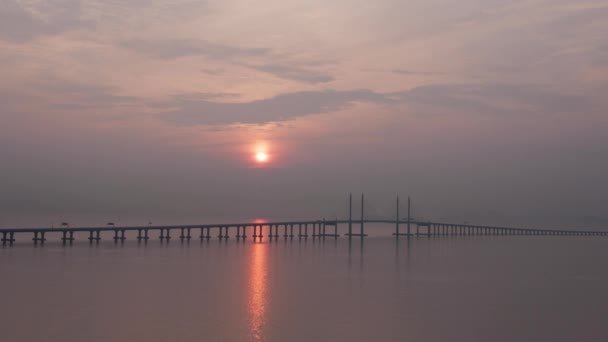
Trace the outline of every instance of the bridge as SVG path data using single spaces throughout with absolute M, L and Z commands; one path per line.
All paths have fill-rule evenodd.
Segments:
M 183 240 L 191 240 L 193 232 L 199 232 L 198 239 L 203 240 L 209 240 L 215 235 L 219 240 L 229 239 L 232 233 L 237 240 L 246 240 L 249 233 L 254 240 L 261 240 L 265 237 L 271 240 L 300 238 L 340 238 L 339 226 L 346 226 L 347 231 L 343 235 L 349 238 L 364 238 L 368 236 L 365 232 L 365 224 L 387 224 L 394 225 L 395 230 L 393 234 L 396 238 L 418 236 L 426 237 L 443 236 L 476 235 L 507 235 L 572 236 L 608 236 L 608 231 L 559 230 L 492 226 L 415 220 L 411 219 L 411 204 L 408 198 L 406 219 L 401 218 L 399 212 L 400 206 L 398 197 L 396 204 L 396 219 L 366 219 L 364 215 L 364 195 L 361 196 L 361 219 L 355 220 L 352 216 L 352 194 L 349 198 L 349 218 L 330 220 L 323 219 L 306 221 L 250 222 L 214 224 L 143 226 L 128 226 L 82 227 L 40 228 L 0 228 L 1 241 L 3 245 L 15 243 L 17 234 L 21 236 L 30 234 L 34 243 L 44 243 L 47 239 L 47 235 L 59 235 L 62 243 L 71 243 L 75 240 L 74 233 L 79 232 L 89 232 L 88 239 L 90 243 L 99 242 L 102 238 L 102 233 L 113 233 L 112 239 L 117 242 L 126 240 L 126 232 L 137 232 L 137 241 L 146 241 L 150 239 L 150 232 L 159 232 L 158 239 L 162 241 L 169 241 L 172 237 L 171 233 L 179 231 L 177 238 Z

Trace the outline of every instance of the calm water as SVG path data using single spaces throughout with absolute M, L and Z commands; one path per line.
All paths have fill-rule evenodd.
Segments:
M 608 341 L 608 239 L 580 237 L 519 237 L 460 237 L 402 240 L 398 243 L 390 237 L 368 238 L 362 245 L 359 240 L 338 239 L 252 243 L 251 239 L 244 243 L 194 240 L 189 243 L 151 241 L 146 245 L 127 240 L 123 245 L 107 241 L 92 246 L 81 240 L 68 247 L 52 242 L 40 248 L 25 242 L 0 249 L 0 341 L 304 341 L 569 341 Z

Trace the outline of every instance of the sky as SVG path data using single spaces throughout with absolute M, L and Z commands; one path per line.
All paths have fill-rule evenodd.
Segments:
M 0 227 L 46 226 L 66 221 L 73 225 L 138 224 L 231 222 L 258 219 L 311 219 L 348 216 L 348 194 L 366 194 L 367 217 L 395 217 L 395 196 L 412 198 L 414 217 L 431 220 L 534 227 L 608 228 L 608 3 L 604 0 L 422 0 L 336 1 L 155 0 L 0 0 Z M 254 158 L 260 151 L 268 157 L 262 164 Z

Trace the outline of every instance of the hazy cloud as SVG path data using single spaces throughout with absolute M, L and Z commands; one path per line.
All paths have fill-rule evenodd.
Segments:
M 393 69 L 395 70 L 391 70 L 391 72 L 399 74 L 409 75 L 424 76 L 428 76 L 442 75 L 446 74 L 442 72 L 430 71 L 418 71 L 414 70 L 398 69 Z
M 56 34 L 74 29 L 93 26 L 92 22 L 80 19 L 81 2 L 76 0 L 51 0 L 44 3 L 34 11 L 26 7 L 22 2 L 14 0 L 3 0 L 0 4 L 0 37 L 10 41 L 19 42 L 24 42 L 42 35 Z
M 457 113 L 469 113 L 491 115 L 511 115 L 521 113 L 536 113 L 544 115 L 555 113 L 578 113 L 592 110 L 592 103 L 586 97 L 550 91 L 539 86 L 506 84 L 443 84 L 418 87 L 402 92 L 392 93 L 379 93 L 368 90 L 341 91 L 331 90 L 289 93 L 266 99 L 242 103 L 232 103 L 208 101 L 214 97 L 206 96 L 179 96 L 172 104 L 176 109 L 162 114 L 162 118 L 167 121 L 182 125 L 223 125 L 239 123 L 252 124 L 262 124 L 270 122 L 284 121 L 311 114 L 326 113 L 346 108 L 356 102 L 392 104 L 403 103 L 431 107 L 443 107 Z
M 419 104 L 433 106 L 439 106 L 460 113 L 499 114 L 516 114 L 520 112 L 535 112 L 547 115 L 554 113 L 573 113 L 589 111 L 592 109 L 592 103 L 590 99 L 580 95 L 566 94 L 544 88 L 540 86 L 511 84 L 492 84 L 452 84 L 421 86 L 396 95 L 403 101 L 414 104 Z
M 259 56 L 267 54 L 271 50 L 264 48 L 256 48 L 236 47 L 214 43 L 202 40 L 186 39 L 148 40 L 135 39 L 124 41 L 121 45 L 126 48 L 151 56 L 164 59 L 171 59 L 190 56 L 203 56 L 215 59 L 223 59 L 241 56 Z
M 178 109 L 162 114 L 162 119 L 182 125 L 221 125 L 238 123 L 251 124 L 261 124 L 271 122 L 288 120 L 307 115 L 334 111 L 347 107 L 356 102 L 388 102 L 387 98 L 383 95 L 366 90 L 340 91 L 327 90 L 321 91 L 299 92 L 279 95 L 272 98 L 243 103 L 224 103 L 188 98 L 177 98 L 174 104 Z
M 329 82 L 334 80 L 334 77 L 325 73 L 321 73 L 306 69 L 294 66 L 276 65 L 268 64 L 254 67 L 256 70 L 271 74 L 281 78 L 293 80 L 312 84 Z

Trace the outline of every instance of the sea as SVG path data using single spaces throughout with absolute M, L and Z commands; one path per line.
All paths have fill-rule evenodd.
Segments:
M 109 238 L 90 245 L 84 236 L 65 246 L 56 236 L 41 246 L 21 237 L 13 246 L 0 246 L 0 342 L 60 341 L 65 342 L 100 341 L 116 342 L 181 341 L 371 342 L 376 341 L 432 342 L 447 341 L 493 341 L 608 342 L 608 237 L 538 236 L 469 236 L 411 237 L 373 236 L 373 230 L 367 238 L 301 238 L 254 241 L 250 236 L 246 241 L 210 239 L 162 242 L 156 239 L 139 243 L 131 236 L 124 242 L 116 243 Z

